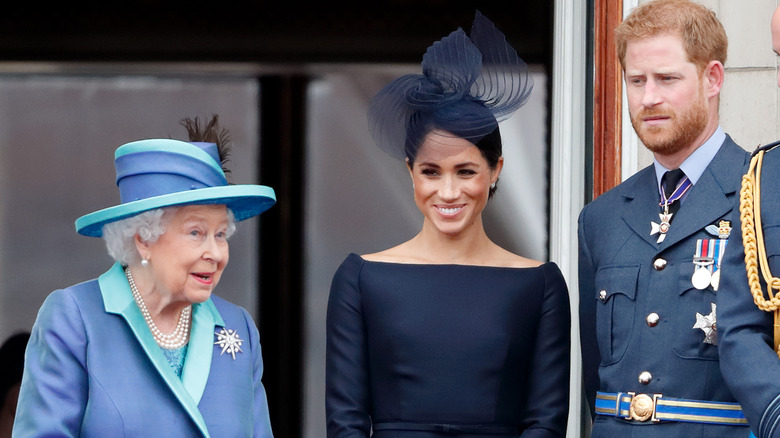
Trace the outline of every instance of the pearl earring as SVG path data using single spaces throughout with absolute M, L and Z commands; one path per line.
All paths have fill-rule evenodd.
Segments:
M 141 266 L 146 267 L 147 267 L 149 263 L 148 259 L 144 258 L 141 261 Z

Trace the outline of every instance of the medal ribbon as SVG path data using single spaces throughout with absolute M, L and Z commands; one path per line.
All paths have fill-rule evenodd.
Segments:
M 694 257 L 697 259 L 701 259 L 705 258 L 713 261 L 714 262 L 705 267 L 712 273 L 716 272 L 719 268 L 724 255 L 726 246 L 728 242 L 726 239 L 697 239 L 696 252 Z M 701 265 L 702 269 L 705 265 Z
M 706 268 L 712 273 L 712 263 L 696 263 L 696 260 L 707 261 L 713 260 L 712 255 L 714 246 L 711 239 L 698 239 L 696 245 L 696 251 L 694 257 L 694 262 L 698 269 Z
M 680 199 L 692 186 L 692 184 L 687 176 L 685 176 L 680 180 L 671 196 L 667 199 L 665 194 L 659 185 L 660 201 L 659 205 L 663 207 L 668 204 L 671 204 L 676 201 Z
M 717 271 L 721 264 L 722 259 L 724 255 L 726 246 L 728 242 L 726 239 L 711 239 L 711 247 L 713 248 L 712 255 L 714 262 L 711 269 L 713 273 Z

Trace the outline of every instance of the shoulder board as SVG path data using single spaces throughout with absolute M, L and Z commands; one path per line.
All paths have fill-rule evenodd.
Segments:
M 780 140 L 762 146 L 760 146 L 753 152 L 751 156 L 755 156 L 758 152 L 763 151 L 768 151 L 774 148 L 779 145 L 780 145 Z

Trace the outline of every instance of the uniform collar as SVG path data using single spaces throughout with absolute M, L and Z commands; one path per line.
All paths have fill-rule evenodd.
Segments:
M 693 185 L 695 185 L 726 139 L 726 134 L 719 125 L 713 135 L 684 160 L 680 167 Z M 673 169 L 667 169 L 654 158 L 653 161 L 657 184 L 660 190 L 660 185 L 661 179 L 664 173 Z
M 214 334 L 216 327 L 224 327 L 224 322 L 211 299 L 204 302 L 193 305 L 190 340 L 181 379 L 176 376 L 160 348 L 155 341 L 140 311 L 135 303 L 122 266 L 117 262 L 110 270 L 100 276 L 98 280 L 106 312 L 120 315 L 126 320 L 139 343 L 166 383 L 198 425 L 205 436 L 209 436 L 204 420 L 197 406 L 204 392 L 208 380 L 214 347 Z

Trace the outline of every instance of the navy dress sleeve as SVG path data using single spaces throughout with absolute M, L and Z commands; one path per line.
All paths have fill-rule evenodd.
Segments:
M 368 437 L 371 429 L 367 350 L 365 329 L 361 306 L 361 300 L 358 282 L 363 259 L 353 254 L 344 261 L 333 277 L 327 310 L 326 327 L 327 334 L 326 373 L 326 399 L 327 433 L 328 438 L 345 437 Z
M 568 291 L 565 281 L 557 265 L 549 263 L 544 266 L 545 287 L 542 313 L 540 318 L 532 366 L 529 377 L 528 408 L 526 414 L 527 427 L 520 437 L 525 438 L 563 437 L 566 433 L 569 399 L 570 360 L 571 318 Z

